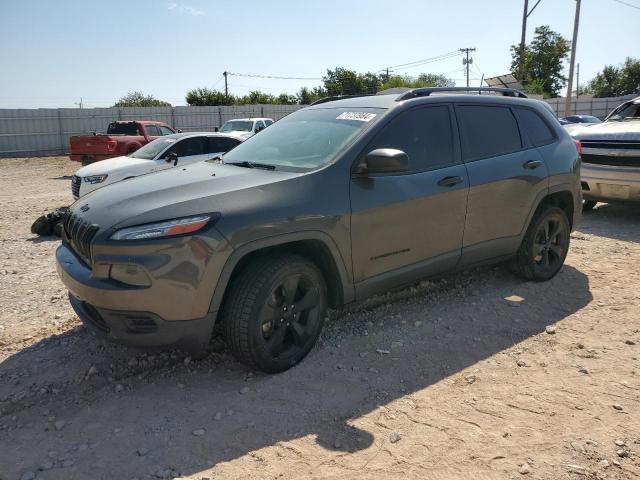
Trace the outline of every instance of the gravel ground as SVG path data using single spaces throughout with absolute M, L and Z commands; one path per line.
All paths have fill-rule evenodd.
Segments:
M 262 479 L 317 478 L 354 479 L 384 478 L 475 479 L 632 479 L 640 477 L 640 208 L 604 205 L 585 215 L 579 230 L 573 234 L 567 264 L 556 278 L 546 283 L 523 283 L 500 266 L 478 269 L 414 286 L 332 313 L 318 346 L 301 365 L 275 377 L 251 372 L 233 360 L 221 344 L 207 359 L 196 362 L 178 350 L 139 351 L 101 342 L 83 328 L 66 301 L 64 288 L 56 276 L 53 256 L 58 240 L 34 238 L 28 227 L 39 214 L 70 202 L 69 177 L 77 166 L 63 157 L 1 160 L 0 181 L 1 216 L 0 309 L 0 480 L 57 479 L 249 478 Z

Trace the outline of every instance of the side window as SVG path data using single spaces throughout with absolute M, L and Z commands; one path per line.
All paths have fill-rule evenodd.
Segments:
M 206 153 L 206 138 L 200 137 L 193 137 L 178 141 L 178 143 L 172 147 L 167 151 L 163 157 L 166 157 L 167 153 L 176 152 L 179 158 L 180 157 L 205 154 Z
M 265 121 L 266 126 L 269 126 L 274 123 L 273 120 L 268 120 L 270 119 L 266 120 Z
M 208 137 L 208 149 L 207 153 L 223 153 L 228 151 L 235 147 L 241 141 L 226 137 Z
M 266 127 L 263 121 L 259 120 L 261 121 L 257 121 L 255 124 L 254 130 L 261 130 L 265 128 L 267 128 Z
M 160 131 L 162 136 L 166 135 L 170 135 L 174 133 L 172 130 L 165 126 L 159 126 Z
M 543 119 L 533 110 L 521 108 L 515 108 L 521 132 L 527 137 L 534 146 L 540 146 L 548 144 L 554 141 L 555 137 L 554 134 Z
M 466 105 L 455 107 L 461 132 L 461 143 L 463 158 L 467 160 L 473 160 L 506 154 L 520 150 L 522 146 L 519 130 L 514 116 L 508 107 Z
M 417 171 L 438 168 L 454 163 L 453 140 L 449 107 L 444 105 L 418 108 L 402 113 L 391 121 L 376 137 L 368 147 L 366 152 L 379 148 L 394 148 L 404 151 L 409 157 L 410 170 Z
M 159 128 L 155 125 L 145 125 L 145 128 L 149 136 L 161 136 L 161 134 Z

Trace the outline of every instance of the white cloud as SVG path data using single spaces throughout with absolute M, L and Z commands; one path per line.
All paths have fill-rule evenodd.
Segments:
M 174 3 L 176 2 L 172 2 L 167 5 L 167 9 L 171 11 L 176 11 L 182 14 L 186 15 L 197 16 L 204 15 L 205 12 L 194 7 L 189 5 Z

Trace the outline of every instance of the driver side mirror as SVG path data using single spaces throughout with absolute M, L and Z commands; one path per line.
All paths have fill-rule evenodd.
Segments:
M 359 174 L 388 174 L 406 172 L 409 168 L 409 157 L 404 151 L 390 148 L 381 148 L 370 151 L 365 157 L 363 161 L 357 166 L 354 173 Z
M 169 163 L 173 162 L 174 166 L 176 166 L 178 162 L 178 156 L 176 152 L 171 152 L 169 153 L 168 153 L 165 159 L 166 162 Z

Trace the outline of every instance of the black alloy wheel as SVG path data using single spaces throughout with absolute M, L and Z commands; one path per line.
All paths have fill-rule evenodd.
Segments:
M 558 215 L 547 215 L 539 225 L 534 238 L 533 249 L 533 258 L 535 267 L 537 271 L 541 276 L 545 276 L 552 272 L 556 272 L 561 266 L 567 254 L 569 234 L 566 230 L 566 221 Z
M 544 281 L 549 280 L 558 273 L 564 263 L 568 251 L 570 240 L 570 224 L 566 213 L 563 209 L 553 206 L 542 206 L 531 221 L 516 257 L 510 264 L 512 271 L 527 280 Z
M 236 358 L 249 366 L 271 373 L 281 372 L 300 362 L 310 351 L 320 334 L 327 308 L 327 292 L 324 278 L 317 266 L 305 258 L 294 254 L 275 254 L 256 260 L 243 269 L 228 288 L 228 295 L 223 306 L 222 317 L 225 340 Z

